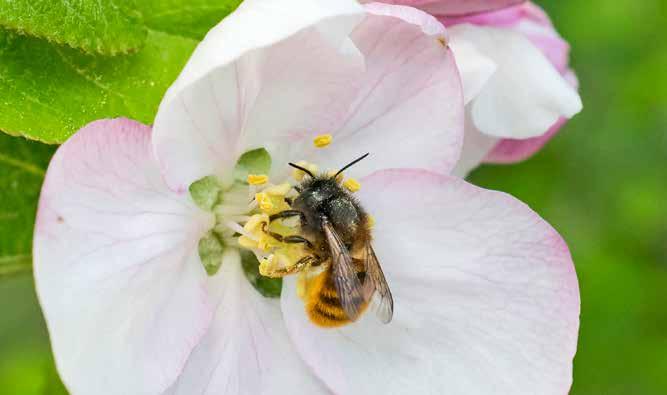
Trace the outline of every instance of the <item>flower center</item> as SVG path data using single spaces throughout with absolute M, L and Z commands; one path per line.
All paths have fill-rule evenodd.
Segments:
M 213 276 L 219 271 L 226 251 L 231 248 L 240 250 L 247 278 L 259 292 L 266 296 L 275 297 L 280 295 L 282 276 L 302 271 L 300 278 L 307 275 L 304 270 L 309 256 L 308 243 L 301 236 L 299 215 L 283 215 L 292 209 L 291 204 L 298 195 L 297 187 L 308 173 L 295 167 L 288 180 L 270 180 L 271 156 L 262 148 L 247 152 L 240 157 L 234 170 L 234 178 L 231 184 L 225 185 L 215 176 L 205 177 L 191 184 L 189 191 L 195 203 L 201 208 L 215 214 L 215 225 L 199 241 L 199 253 L 201 261 L 208 275 Z M 341 173 L 335 179 L 353 193 L 360 189 L 360 183 L 352 178 L 345 180 Z M 313 140 L 314 147 L 323 148 L 330 144 L 332 139 L 331 135 L 320 135 Z M 316 174 L 320 171 L 317 165 L 300 160 L 296 165 L 312 174 Z

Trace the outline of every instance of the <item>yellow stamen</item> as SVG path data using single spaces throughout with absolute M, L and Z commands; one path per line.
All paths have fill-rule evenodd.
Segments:
M 321 135 L 317 135 L 313 141 L 315 147 L 319 148 L 323 148 L 327 146 L 332 142 L 333 136 L 329 134 L 325 134 Z
M 264 224 L 268 224 L 269 220 L 269 216 L 265 214 L 256 214 L 252 216 L 245 224 L 243 228 L 249 233 L 254 234 L 262 230 Z
M 317 174 L 319 170 L 318 166 L 314 164 L 309 163 L 305 161 L 300 161 L 296 163 L 297 165 L 304 168 L 308 170 L 313 174 Z M 295 170 L 292 173 L 292 177 L 296 180 L 301 182 L 306 174 L 306 173 L 301 170 L 297 169 L 293 169 Z
M 285 197 L 284 196 L 290 191 L 292 187 L 289 183 L 285 183 L 277 185 L 266 188 L 263 192 L 271 196 Z
M 262 276 L 269 277 L 270 277 L 274 270 L 273 265 L 274 267 L 275 256 L 272 254 L 263 258 L 262 259 L 259 266 L 259 272 Z
M 348 179 L 344 181 L 343 185 L 350 191 L 354 193 L 355 192 L 359 191 L 361 187 L 361 185 L 356 179 L 352 178 L 348 178 Z
M 264 227 L 268 224 L 269 218 L 267 214 L 255 214 L 249 218 L 243 228 L 251 237 L 245 235 L 241 235 L 238 240 L 240 246 L 250 249 L 258 249 L 256 248 L 264 249 L 268 248 L 266 237 L 266 235 L 263 231 Z
M 371 229 L 375 226 L 376 222 L 376 221 L 375 217 L 371 215 L 367 215 L 367 226 L 370 230 Z
M 273 253 L 262 259 L 259 268 L 260 274 L 267 277 L 279 278 L 303 270 L 303 265 L 299 265 L 297 264 L 304 255 L 305 253 L 302 248 L 284 244 L 284 246 L 276 249 Z
M 305 296 L 307 292 L 308 278 L 306 271 L 303 271 L 298 274 L 297 281 L 296 289 L 298 297 L 303 300 L 304 300 Z
M 261 175 L 248 174 L 247 179 L 248 184 L 253 185 L 262 185 L 268 182 L 269 179 L 267 175 L 259 174 Z
M 259 208 L 263 211 L 267 212 L 271 211 L 274 207 L 273 203 L 270 198 L 268 194 L 264 192 L 260 192 L 255 195 L 255 198 L 258 204 Z
M 264 251 L 268 251 L 273 247 L 273 243 L 275 243 L 274 239 L 272 239 L 269 235 L 263 234 L 259 239 L 258 243 L 257 244 L 257 248 Z
M 246 236 L 240 236 L 238 240 L 239 245 L 247 249 L 251 249 L 258 248 L 258 243 L 254 240 Z
M 443 47 L 447 47 L 447 42 L 445 37 L 443 36 L 441 36 L 437 38 L 437 40 Z

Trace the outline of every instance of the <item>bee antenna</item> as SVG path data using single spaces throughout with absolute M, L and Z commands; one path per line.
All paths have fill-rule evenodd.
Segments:
M 305 168 L 300 166 L 293 163 L 288 163 L 288 165 L 304 172 L 310 176 L 311 178 L 315 178 L 311 171 Z
M 364 159 L 370 154 L 368 153 L 365 154 L 346 165 L 337 172 L 332 178 L 335 178 L 344 171 Z

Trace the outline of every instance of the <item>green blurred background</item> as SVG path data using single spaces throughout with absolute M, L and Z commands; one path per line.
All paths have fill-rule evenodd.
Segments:
M 572 63 L 580 79 L 584 108 L 542 152 L 522 164 L 510 166 L 484 166 L 471 175 L 472 182 L 489 188 L 508 191 L 531 206 L 559 230 L 569 243 L 579 274 L 582 303 L 581 328 L 572 394 L 667 395 L 667 39 L 667 0 L 540 0 L 539 4 L 548 11 L 562 35 L 572 43 Z M 0 394 L 65 394 L 53 366 L 45 326 L 36 300 L 32 278 L 23 274 L 0 283 Z

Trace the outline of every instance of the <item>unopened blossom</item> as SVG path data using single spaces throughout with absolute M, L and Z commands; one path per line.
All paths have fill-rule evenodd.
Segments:
M 527 207 L 508 195 L 481 189 L 444 174 L 454 168 L 463 140 L 463 95 L 452 53 L 443 45 L 444 27 L 424 12 L 387 5 L 361 6 L 354 0 L 248 0 L 208 34 L 163 100 L 153 128 L 126 119 L 102 120 L 89 124 L 59 148 L 48 169 L 39 204 L 34 243 L 35 278 L 60 375 L 72 394 L 251 394 L 520 393 L 563 394 L 569 390 L 578 329 L 579 293 L 570 254 L 560 235 Z M 258 266 L 255 256 L 266 250 L 291 260 L 290 251 L 263 236 L 262 218 L 289 203 L 286 198 L 303 175 L 288 166 L 290 161 L 326 175 L 367 151 L 371 156 L 345 172 L 341 180 L 374 218 L 373 244 L 394 296 L 394 319 L 385 326 L 369 311 L 359 321 L 338 329 L 324 329 L 309 322 L 298 289 L 299 275 L 284 277 L 280 299 L 268 297 L 246 272 L 247 257 Z
M 466 127 L 464 147 L 460 160 L 454 172 L 459 175 L 465 175 L 482 162 L 509 163 L 524 160 L 536 152 L 573 116 L 581 110 L 582 104 L 576 90 L 578 81 L 569 66 L 569 46 L 556 31 L 545 12 L 533 3 L 525 1 L 483 1 L 431 0 L 389 0 L 382 2 L 417 7 L 434 15 L 448 27 L 449 45 L 454 53 L 464 86 L 466 109 Z

